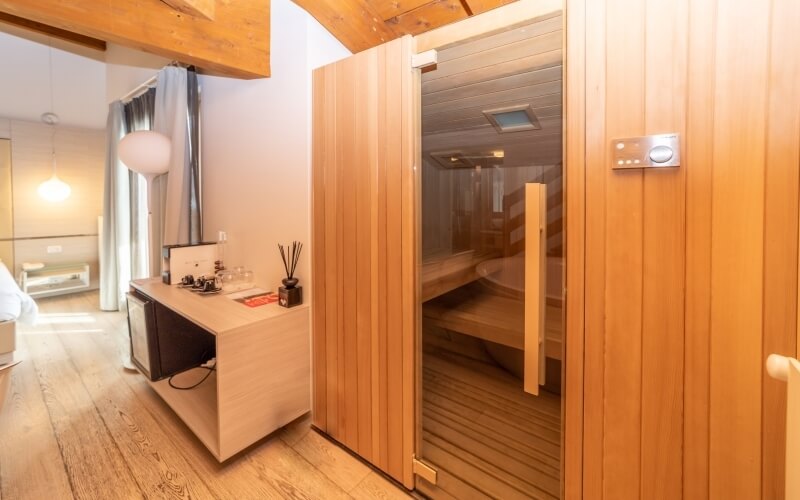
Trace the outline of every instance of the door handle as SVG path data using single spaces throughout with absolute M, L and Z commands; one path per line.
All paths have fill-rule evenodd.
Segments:
M 527 183 L 525 188 L 525 261 L 524 364 L 523 389 L 533 395 L 539 395 L 539 386 L 545 384 L 545 294 L 546 272 L 546 185 L 539 183 Z

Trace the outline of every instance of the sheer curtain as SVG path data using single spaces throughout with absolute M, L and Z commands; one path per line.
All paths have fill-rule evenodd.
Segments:
M 129 182 L 128 169 L 118 160 L 117 149 L 119 141 L 124 135 L 124 105 L 119 101 L 110 103 L 107 121 L 107 140 L 104 191 L 104 209 L 101 247 L 100 288 L 100 309 L 111 311 L 119 310 L 125 293 L 124 288 L 130 279 L 130 237 Z
M 198 242 L 202 236 L 200 210 L 200 200 L 199 157 L 197 153 L 199 144 L 198 112 L 199 96 L 195 71 L 175 67 L 166 67 L 158 74 L 155 108 L 155 120 L 153 129 L 171 138 L 172 144 L 172 156 L 166 184 L 166 193 L 162 193 L 164 204 L 163 244 L 185 244 Z
M 163 245 L 200 242 L 202 238 L 202 215 L 199 107 L 199 89 L 196 74 L 193 69 L 170 66 L 158 71 L 156 87 L 126 103 L 115 101 L 109 107 L 103 229 L 101 280 L 101 310 L 118 310 L 123 306 L 130 279 L 161 275 L 161 250 Z M 151 192 L 157 202 L 152 205 L 151 225 L 160 239 L 148 245 L 146 188 L 142 177 L 126 168 L 118 159 L 117 148 L 120 139 L 127 133 L 138 130 L 155 130 L 169 137 L 172 143 L 172 155 L 168 173 L 154 179 Z
M 146 251 L 148 247 L 147 206 L 147 189 L 144 177 L 128 169 L 130 204 L 131 280 L 151 276 L 150 266 L 151 258 Z M 124 107 L 125 129 L 126 133 L 145 130 L 152 130 L 156 89 L 151 87 L 143 94 L 130 100 Z

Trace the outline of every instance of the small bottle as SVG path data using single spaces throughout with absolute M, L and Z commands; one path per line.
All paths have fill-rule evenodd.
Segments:
M 217 260 L 215 260 L 215 272 L 225 270 L 224 260 L 225 254 L 225 248 L 227 240 L 227 234 L 223 231 L 219 231 L 218 235 L 217 250 Z

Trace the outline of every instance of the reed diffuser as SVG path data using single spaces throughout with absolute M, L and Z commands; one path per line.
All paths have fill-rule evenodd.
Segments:
M 279 305 L 286 307 L 291 307 L 302 304 L 302 287 L 297 286 L 299 280 L 294 275 L 303 245 L 297 241 L 293 241 L 291 247 L 278 244 L 279 249 L 286 274 L 286 278 L 282 279 L 283 286 L 279 288 Z

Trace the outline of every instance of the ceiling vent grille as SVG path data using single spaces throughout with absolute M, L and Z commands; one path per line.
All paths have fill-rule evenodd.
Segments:
M 540 130 L 541 126 L 530 104 L 521 105 L 499 108 L 488 110 L 484 110 L 483 113 L 492 125 L 494 126 L 498 133 L 505 133 L 532 130 Z

